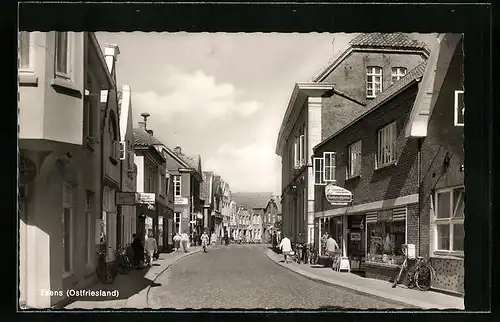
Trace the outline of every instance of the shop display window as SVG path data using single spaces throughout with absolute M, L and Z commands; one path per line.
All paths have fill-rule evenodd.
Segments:
M 402 246 L 405 242 L 405 221 L 394 221 L 390 222 L 383 222 L 367 223 L 367 252 L 366 261 L 371 262 L 396 265 L 401 265 L 404 260 L 404 255 L 402 251 Z

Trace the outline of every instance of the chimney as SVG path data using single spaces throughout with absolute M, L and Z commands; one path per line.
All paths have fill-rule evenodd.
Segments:
M 182 153 L 181 147 L 179 146 L 177 146 L 176 148 L 175 146 L 174 153 L 178 155 Z
M 104 54 L 106 62 L 109 71 L 113 76 L 113 71 L 117 60 L 117 56 L 121 53 L 120 52 L 118 45 L 110 44 L 106 44 L 105 47 Z
M 139 128 L 147 132 L 152 135 L 152 130 L 151 133 L 147 129 L 147 119 L 150 115 L 149 113 L 145 112 L 140 115 L 143 117 L 143 121 L 138 122 Z

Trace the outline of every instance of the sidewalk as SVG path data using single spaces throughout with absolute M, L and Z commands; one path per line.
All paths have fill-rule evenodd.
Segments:
M 334 271 L 330 268 L 320 267 L 303 264 L 292 263 L 284 264 L 282 255 L 277 254 L 270 249 L 267 249 L 267 256 L 277 264 L 287 268 L 314 281 L 326 283 L 342 287 L 353 290 L 357 292 L 399 302 L 412 306 L 425 309 L 464 309 L 464 302 L 463 298 L 453 296 L 431 291 L 424 292 L 400 286 L 392 289 L 391 284 L 385 281 L 374 279 L 361 277 L 357 275 L 343 272 L 338 272 Z
M 103 290 L 110 291 L 117 290 L 119 294 L 117 298 L 107 297 L 100 297 L 96 298 L 88 297 L 81 297 L 69 299 L 70 304 L 64 306 L 63 309 L 91 309 L 100 308 L 111 309 L 134 308 L 149 308 L 147 297 L 148 292 L 151 287 L 157 287 L 162 285 L 155 283 L 156 277 L 176 262 L 184 257 L 200 252 L 201 248 L 200 246 L 190 248 L 188 253 L 181 252 L 177 253 L 161 253 L 158 260 L 153 262 L 153 266 L 142 270 L 133 270 L 128 274 L 123 275 L 119 274 L 112 285 L 101 284 L 100 282 L 85 289 L 96 291 Z

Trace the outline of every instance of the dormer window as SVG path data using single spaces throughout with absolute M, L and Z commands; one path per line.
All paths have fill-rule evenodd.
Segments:
M 392 83 L 393 83 L 399 80 L 405 76 L 407 72 L 407 69 L 403 67 L 393 67 L 391 71 Z
M 375 98 L 377 94 L 378 93 L 382 92 L 382 69 L 381 67 L 373 66 L 369 66 L 371 67 L 367 67 L 366 76 L 367 74 L 367 95 L 366 93 L 367 98 Z

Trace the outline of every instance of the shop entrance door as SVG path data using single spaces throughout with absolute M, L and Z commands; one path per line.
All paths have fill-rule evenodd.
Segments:
M 349 232 L 348 237 L 348 254 L 350 261 L 351 271 L 361 271 L 364 266 L 365 256 L 366 233 L 364 229 L 365 215 L 352 215 L 348 217 L 348 228 Z

